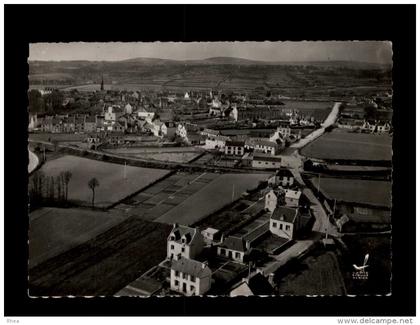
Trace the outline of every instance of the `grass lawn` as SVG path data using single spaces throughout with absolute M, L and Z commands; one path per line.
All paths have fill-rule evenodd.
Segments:
M 171 226 L 163 224 L 145 221 L 133 216 L 86 242 L 40 264 L 29 271 L 29 295 L 34 296 L 64 296 L 68 295 L 85 296 L 96 296 L 100 295 L 111 296 L 136 279 L 142 274 L 163 260 L 166 256 L 166 240 L 171 230 Z
M 313 254 L 294 266 L 280 281 L 278 287 L 278 294 L 283 295 L 296 295 L 300 296 L 305 295 L 344 295 L 345 293 L 344 284 L 335 253 L 330 252 Z
M 44 261 L 86 241 L 105 231 L 115 225 L 121 222 L 126 218 L 122 214 L 99 211 L 94 211 L 85 209 L 42 208 L 34 211 L 30 214 L 29 237 L 29 267 L 32 267 Z
M 65 171 L 69 171 L 73 174 L 69 184 L 69 200 L 82 205 L 90 205 L 92 196 L 92 191 L 88 186 L 88 182 L 91 178 L 96 177 L 100 184 L 95 190 L 95 206 L 100 207 L 106 207 L 120 200 L 134 192 L 138 191 L 169 173 L 167 170 L 126 166 L 126 179 L 124 179 L 124 165 L 98 161 L 74 156 L 67 155 L 62 157 L 48 162 L 42 166 L 41 170 L 48 176 L 56 176 Z
M 337 199 L 337 201 L 351 202 L 356 203 L 362 203 L 380 206 L 391 207 L 391 182 L 387 181 L 354 179 L 334 178 L 320 177 L 320 189 L 329 199 Z M 318 186 L 318 177 L 310 179 L 316 189 Z
M 172 224 L 176 222 L 181 224 L 188 225 L 194 224 L 203 218 L 220 209 L 224 206 L 232 202 L 232 192 L 233 194 L 233 201 L 237 199 L 246 191 L 257 187 L 259 182 L 268 178 L 268 174 L 225 174 L 221 175 L 199 190 L 191 193 L 192 195 L 187 199 L 173 209 L 163 215 L 155 221 Z
M 330 133 L 326 133 L 306 146 L 301 151 L 302 155 L 320 159 L 334 159 L 357 160 L 392 160 L 392 138 L 388 135 L 382 135 L 355 133 L 348 132 L 344 130 L 339 130 L 335 129 Z

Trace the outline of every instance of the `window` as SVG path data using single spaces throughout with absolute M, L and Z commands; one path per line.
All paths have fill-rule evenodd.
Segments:
M 235 258 L 240 258 L 240 253 L 238 252 L 235 253 Z
M 175 286 L 178 286 L 179 285 L 179 281 L 177 280 L 174 281 Z
M 181 251 L 184 253 L 185 251 L 185 247 L 182 247 Z
M 272 225 L 274 228 L 277 228 L 277 223 L 275 222 L 273 222 Z
M 175 271 L 175 276 L 178 277 L 179 275 L 179 271 Z
M 281 222 L 279 225 L 279 229 L 282 230 L 283 230 L 283 225 Z
M 187 279 L 188 277 L 189 276 L 185 273 L 182 273 L 182 277 L 183 279 Z
M 220 253 L 221 255 L 225 255 L 225 249 L 221 248 L 223 249 L 220 249 Z
M 195 286 L 191 285 L 190 287 L 190 291 L 195 291 Z
M 290 229 L 290 225 L 286 225 L 286 231 L 289 231 Z
M 170 248 L 172 250 L 174 250 L 174 245 L 171 245 Z

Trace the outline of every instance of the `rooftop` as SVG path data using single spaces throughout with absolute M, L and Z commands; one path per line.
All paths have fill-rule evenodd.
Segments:
M 178 260 L 173 260 L 172 262 L 171 269 L 200 278 L 209 277 L 211 277 L 211 271 L 207 265 L 203 263 L 191 259 L 187 259 L 182 257 Z
M 293 223 L 295 220 L 298 214 L 298 208 L 293 208 L 281 206 L 276 208 L 273 212 L 271 219 L 280 221 L 284 221 L 289 223 Z
M 226 238 L 225 239 L 220 247 L 222 247 L 236 251 L 245 252 L 246 250 L 246 246 L 244 240 L 241 238 L 231 236 Z

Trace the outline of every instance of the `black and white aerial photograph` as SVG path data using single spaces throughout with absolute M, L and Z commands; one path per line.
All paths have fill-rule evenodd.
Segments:
M 393 133 L 393 45 L 391 41 L 350 41 L 145 42 L 34 42 L 29 45 L 28 104 L 28 168 L 29 226 L 28 297 L 83 297 L 242 296 L 392 296 L 392 228 L 391 224 Z

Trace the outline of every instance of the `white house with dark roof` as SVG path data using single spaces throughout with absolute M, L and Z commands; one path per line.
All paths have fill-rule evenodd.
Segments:
M 245 148 L 244 149 L 245 142 L 243 141 L 226 141 L 225 148 L 225 154 L 228 155 L 243 156 Z
M 171 290 L 181 293 L 187 296 L 191 296 L 195 295 L 197 296 L 205 294 L 211 287 L 211 279 L 212 273 L 209 267 L 205 264 L 194 260 L 181 257 L 181 258 L 172 261 L 170 276 L 170 286 Z
M 294 234 L 297 229 L 294 229 L 297 227 L 299 214 L 299 208 L 293 208 L 281 206 L 276 208 L 270 218 L 270 232 L 273 234 L 286 239 L 290 239 L 290 240 L 294 238 Z
M 248 138 L 245 143 L 245 148 L 250 149 L 252 149 L 257 152 L 268 153 L 266 154 L 274 155 L 278 154 L 280 148 L 279 144 L 274 141 L 270 141 L 269 139 L 261 138 L 257 138 L 253 137 L 255 138 Z
M 217 247 L 217 255 L 236 261 L 242 263 L 244 262 L 244 257 L 248 251 L 249 248 L 246 242 L 242 238 L 230 236 L 230 237 L 225 238 L 221 245 Z
M 171 232 L 168 237 L 167 242 L 167 258 L 172 259 L 178 256 L 182 256 L 186 258 L 192 259 L 199 255 L 202 251 L 204 246 L 204 240 L 203 236 L 198 229 L 176 224 L 174 224 Z
M 299 206 L 301 202 L 302 192 L 298 190 L 298 191 L 287 189 L 285 192 L 285 200 L 286 206 L 291 207 L 297 207 Z

